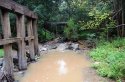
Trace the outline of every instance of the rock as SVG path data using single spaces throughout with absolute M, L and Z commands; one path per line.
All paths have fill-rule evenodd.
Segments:
M 72 50 L 79 50 L 79 44 L 75 43 L 70 43 L 72 42 L 68 43 L 63 43 L 59 44 L 58 48 L 57 46 L 57 50 L 58 50 L 62 51 L 67 49 Z
M 59 44 L 59 46 L 57 47 L 57 51 L 58 50 L 62 51 L 68 49 L 68 47 L 69 47 L 67 43 L 63 43 Z
M 4 65 L 3 64 L 3 58 L 0 58 L 0 66 Z
M 25 72 L 26 71 L 17 71 L 19 72 L 14 72 L 14 77 L 16 81 L 14 82 L 20 82 L 18 80 L 24 76 Z
M 73 50 L 78 50 L 79 48 L 79 44 L 75 43 L 72 43 L 71 46 Z
M 74 50 L 79 50 L 79 44 L 75 43 L 71 43 L 70 45 L 69 43 L 69 48 L 67 49 Z
M 58 43 L 63 43 L 64 42 L 64 38 L 60 37 L 57 38 L 53 40 L 55 41 L 53 42 Z
M 57 45 L 56 44 L 52 44 L 51 46 L 50 44 L 50 49 L 56 49 L 57 47 Z
M 56 49 L 57 48 L 57 44 L 47 44 L 45 45 L 41 46 L 43 45 L 39 46 L 39 50 L 41 51 L 45 51 L 53 49 Z
M 47 46 L 47 48 L 48 50 L 55 49 L 58 47 L 54 44 L 51 44 Z
M 21 71 L 17 73 L 21 75 L 24 76 L 25 72 L 26 71 Z
M 35 56 L 35 60 L 37 61 L 41 58 L 39 56 Z
M 94 62 L 93 65 L 94 67 L 98 67 L 101 63 L 102 62 Z
M 40 51 L 47 51 L 48 49 L 44 47 L 40 48 Z
M 15 80 L 14 82 L 19 82 L 19 80 Z
M 18 72 L 19 71 L 18 67 L 16 67 L 13 69 L 14 72 Z
M 58 43 L 60 40 L 59 36 L 58 38 L 54 39 L 53 41 L 56 43 Z
M 18 71 L 20 72 L 15 72 L 14 75 L 16 76 L 23 77 L 25 73 L 25 71 Z
M 100 62 L 96 62 L 93 64 L 98 65 L 100 64 Z

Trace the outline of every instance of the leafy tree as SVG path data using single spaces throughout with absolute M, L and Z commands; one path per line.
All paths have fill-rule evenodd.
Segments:
M 67 27 L 65 27 L 64 31 L 65 37 L 69 40 L 71 40 L 76 41 L 78 38 L 78 31 L 77 26 L 72 18 L 68 21 Z

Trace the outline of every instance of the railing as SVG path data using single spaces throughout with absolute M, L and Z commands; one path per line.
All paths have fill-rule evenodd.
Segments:
M 1 19 L 2 28 L 3 34 L 3 39 L 0 39 L 0 45 L 3 45 L 4 51 L 4 61 L 2 74 L 0 74 L 0 82 L 4 75 L 5 76 L 6 76 L 8 81 L 6 82 L 13 82 L 11 81 L 13 80 L 9 81 L 10 77 L 12 80 L 13 76 L 13 68 L 14 70 L 12 55 L 12 43 L 14 43 L 16 42 L 18 46 L 18 54 L 17 52 L 18 57 L 19 69 L 22 70 L 27 69 L 26 51 L 26 40 L 28 43 L 30 56 L 32 60 L 35 60 L 35 55 L 39 55 L 38 45 L 38 41 L 37 26 L 37 16 L 34 12 L 30 11 L 27 7 L 22 6 L 19 4 L 11 0 L 0 0 Z M 12 31 L 10 25 L 10 18 L 9 14 L 10 12 L 14 14 L 15 14 L 16 18 L 16 28 L 17 33 L 16 37 L 13 37 L 12 39 Z M 26 24 L 26 20 L 27 18 L 27 22 Z M 28 36 L 25 35 L 27 34 Z

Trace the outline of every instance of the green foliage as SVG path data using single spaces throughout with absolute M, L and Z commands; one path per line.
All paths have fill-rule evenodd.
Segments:
M 71 18 L 73 19 L 74 25 L 73 25 L 69 23 L 68 27 L 70 28 L 65 29 L 65 36 L 70 39 L 77 39 L 78 37 L 78 32 L 75 31 L 80 31 L 84 29 L 88 29 L 95 28 L 93 29 L 101 28 L 103 28 L 102 27 L 106 29 L 109 24 L 110 23 L 106 23 L 105 25 L 105 20 L 109 20 L 107 19 L 111 11 L 111 2 L 107 0 L 83 0 L 85 1 L 79 0 L 46 0 L 37 0 L 33 1 L 27 0 L 16 0 L 14 1 L 18 2 L 23 5 L 27 6 L 32 10 L 37 13 L 39 19 L 38 20 L 38 26 L 40 31 L 37 33 L 39 33 L 39 37 L 44 37 L 41 31 L 44 26 L 42 25 L 46 22 L 58 22 L 67 21 Z M 74 33 L 71 33 L 72 31 Z M 80 35 L 79 35 L 80 37 L 82 36 Z M 80 28 L 82 29 L 77 29 Z M 70 30 L 71 32 L 69 32 Z M 104 33 L 105 35 L 105 32 Z
M 68 22 L 67 27 L 65 27 L 64 32 L 65 37 L 70 40 L 75 40 L 75 42 L 78 38 L 78 28 L 75 23 L 73 19 L 70 19 Z
M 98 73 L 102 76 L 109 77 L 109 78 L 120 79 L 124 77 L 125 75 L 125 51 L 124 52 L 125 48 L 125 39 L 119 39 L 121 38 L 117 39 L 111 42 L 108 42 L 104 41 L 98 42 L 96 49 L 93 49 L 90 53 L 90 55 L 93 59 L 94 60 L 97 62 L 98 62 L 100 63 L 94 66 L 96 68 Z
M 28 8 L 36 13 L 37 13 L 38 17 L 38 34 L 39 40 L 40 42 L 49 40 L 53 38 L 53 34 L 52 36 L 51 33 L 47 31 L 46 34 L 44 29 L 43 31 L 44 24 L 45 22 L 49 22 L 53 21 L 51 22 L 55 21 L 58 22 L 56 21 L 61 21 L 61 17 L 62 19 L 65 17 L 60 16 L 59 9 L 61 2 L 62 4 L 61 0 L 53 0 L 55 1 L 51 0 L 13 0 L 21 4 L 22 5 L 27 6 Z
M 38 34 L 39 40 L 39 42 L 43 42 L 51 40 L 56 37 L 55 36 L 53 33 L 51 33 L 48 31 L 42 28 L 43 29 L 39 29 L 38 32 L 39 36 Z
M 0 58 L 4 56 L 4 52 L 3 49 L 0 49 Z
M 103 28 L 99 26 L 101 25 L 100 24 L 104 23 L 107 18 L 108 18 L 110 13 L 111 13 L 111 9 L 110 6 L 112 5 L 107 4 L 110 2 L 105 3 L 102 1 L 94 0 L 96 1 L 91 0 L 87 0 L 86 5 L 88 8 L 85 9 L 90 9 L 86 12 L 88 17 L 89 17 L 87 21 L 81 21 L 81 23 L 83 23 L 82 29 L 90 29 Z

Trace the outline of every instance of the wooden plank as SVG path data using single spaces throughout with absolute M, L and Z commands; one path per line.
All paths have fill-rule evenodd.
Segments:
M 24 7 L 17 3 L 13 1 L 9 0 L 9 2 L 8 2 L 11 7 L 11 9 L 12 11 L 20 14 L 24 14 Z
M 0 8 L 2 8 L 12 11 L 10 12 L 14 12 L 20 14 L 25 15 L 32 18 L 37 19 L 38 18 L 36 14 L 32 11 L 31 11 L 26 7 L 19 4 L 11 0 L 0 0 Z
M 0 7 L 10 10 L 11 10 L 11 6 L 10 6 L 8 1 L 6 0 L 0 0 Z
M 35 60 L 34 45 L 34 40 L 28 40 L 29 44 L 29 51 L 31 59 L 31 60 Z M 28 37 L 33 36 L 32 21 L 32 19 L 28 19 L 27 28 L 28 36 L 30 36 Z
M 4 61 L 3 65 L 4 69 L 3 70 L 5 71 L 3 71 L 6 77 L 8 77 L 8 81 L 9 79 L 12 80 L 14 79 L 13 71 L 14 67 L 13 69 L 14 65 L 13 67 L 13 60 L 11 56 L 12 56 L 12 52 L 11 54 L 12 50 L 12 45 L 11 44 L 7 44 L 5 45 L 4 46 L 4 54 L 5 52 L 4 57 Z M 9 14 L 7 11 L 2 10 L 1 12 L 2 14 L 2 19 L 1 17 L 2 21 L 2 26 L 4 37 L 4 39 L 11 37 L 11 31 L 10 27 Z
M 25 41 L 29 41 L 34 39 L 34 36 L 27 36 L 29 37 L 25 37 Z
M 16 17 L 16 21 L 17 33 L 17 37 L 22 37 L 23 38 L 22 41 L 18 41 L 18 50 L 17 54 L 18 52 L 19 64 L 19 68 L 20 70 L 24 70 L 27 69 L 27 63 L 26 56 L 25 43 L 24 39 L 25 37 L 25 20 L 24 15 L 17 15 Z
M 0 45 L 3 45 L 13 43 L 21 40 L 22 39 L 18 37 L 16 38 L 12 38 L 4 39 L 0 39 Z
M 34 40 L 35 53 L 35 54 L 39 56 L 40 56 L 40 52 L 38 46 L 38 39 L 37 26 L 37 20 L 33 20 L 33 28 Z
M 25 15 L 31 18 L 37 19 L 38 18 L 37 14 L 32 11 L 30 11 L 26 6 L 22 8 L 24 9 L 24 14 Z

